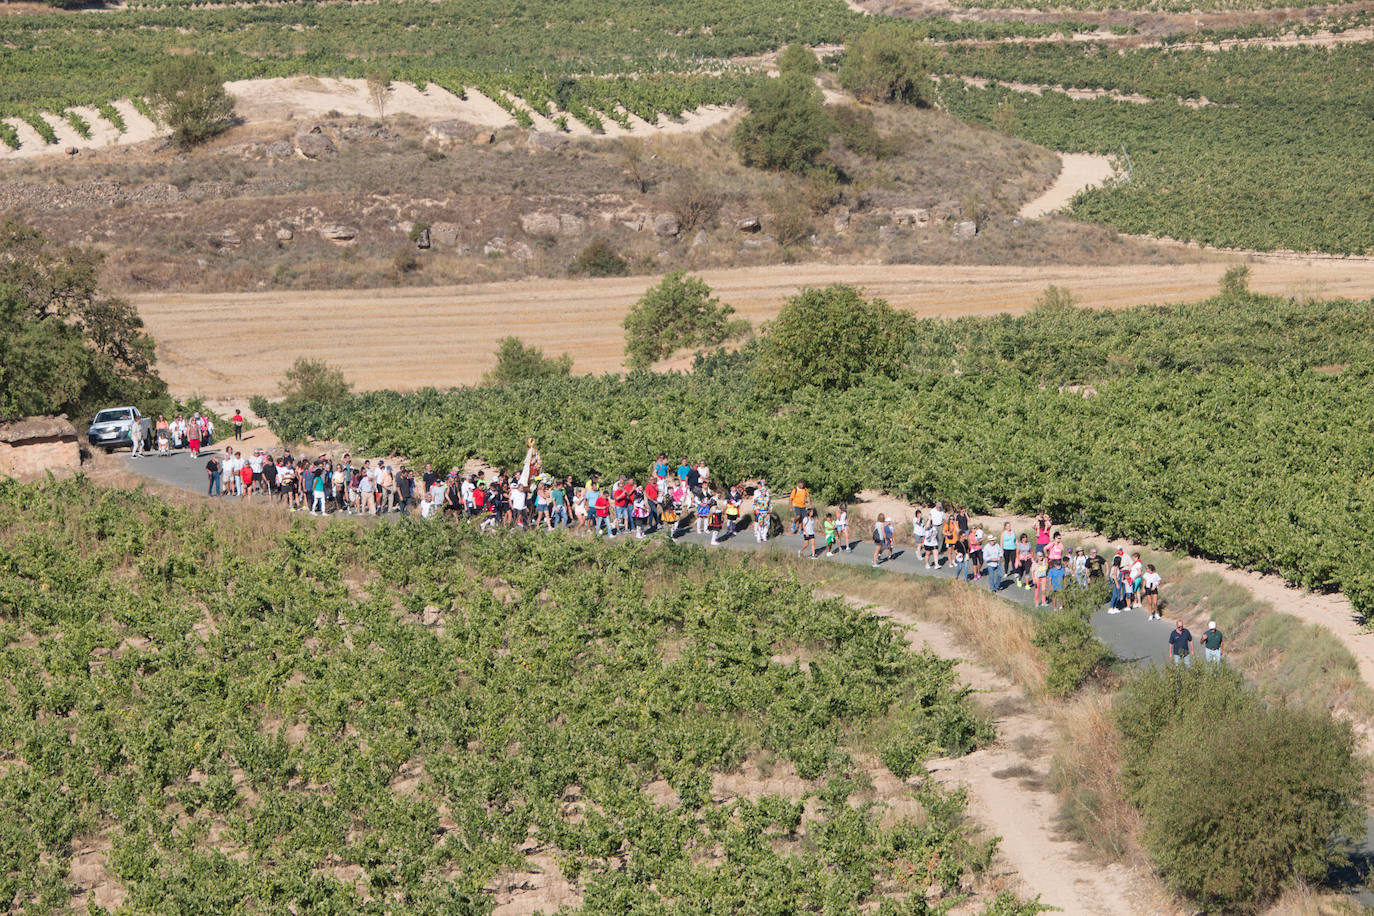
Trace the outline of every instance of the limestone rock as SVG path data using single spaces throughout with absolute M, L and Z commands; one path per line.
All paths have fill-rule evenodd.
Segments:
M 582 234 L 585 229 L 585 222 L 582 217 L 572 214 L 565 213 L 559 215 L 559 233 L 566 236 L 577 236 Z
M 897 226 L 890 225 L 884 225 L 879 227 L 879 237 L 884 242 L 890 242 L 896 239 L 898 233 Z
M 339 224 L 328 224 L 320 227 L 318 231 L 321 237 L 327 240 L 338 242 L 350 242 L 357 237 L 358 231 L 356 227 Z
M 761 230 L 761 220 L 756 216 L 752 216 L 741 219 L 736 222 L 736 229 L 742 232 L 755 233 Z
M 678 222 L 675 216 L 670 213 L 663 212 L 655 215 L 652 222 L 653 232 L 660 237 L 673 237 L 678 235 L 680 230 Z
M 430 236 L 431 242 L 435 247 L 452 248 L 457 245 L 459 230 L 458 225 L 450 222 L 437 222 L 430 226 Z
M 294 237 L 294 232 L 291 228 L 283 227 L 276 230 L 275 236 L 278 241 L 291 241 Z
M 241 244 L 242 240 L 240 236 L 235 230 L 229 229 L 224 229 L 217 237 L 220 244 L 226 246 L 237 246 Z
M 316 160 L 331 158 L 337 155 L 337 149 L 331 139 L 323 133 L 306 133 L 298 135 L 295 139 L 295 152 L 305 159 Z
M 520 219 L 522 229 L 526 234 L 534 236 L 553 236 L 559 234 L 561 227 L 559 215 L 541 211 L 523 214 Z
M 507 250 L 507 244 L 505 239 L 501 237 L 496 237 L 489 240 L 483 247 L 483 254 L 490 257 L 503 256 Z
M 968 220 L 956 222 L 953 227 L 952 238 L 956 241 L 968 241 L 974 238 L 977 233 L 977 225 L 974 221 Z
M 291 142 L 286 140 L 278 140 L 267 145 L 263 151 L 265 156 L 270 159 L 284 159 L 292 157 L 295 151 Z
M 509 251 L 510 256 L 517 260 L 526 261 L 533 258 L 533 252 L 529 245 L 521 242 L 511 247 Z
M 474 145 L 489 145 L 493 143 L 495 139 L 495 133 L 492 131 L 480 131 L 474 136 L 472 141 Z
M 466 136 L 470 127 L 462 121 L 454 120 L 447 120 L 431 124 L 427 131 L 427 138 L 443 145 L 447 145 L 459 142 Z
M 698 230 L 694 236 L 691 245 L 695 248 L 706 244 L 708 240 L 707 233 L 703 230 Z
M 930 223 L 931 217 L 930 211 L 924 208 L 902 208 L 893 210 L 892 219 L 896 225 L 913 225 L 921 229 Z
M 833 220 L 834 229 L 836 233 L 841 233 L 847 230 L 849 226 L 851 218 L 850 211 L 846 208 L 842 207 L 834 211 Z

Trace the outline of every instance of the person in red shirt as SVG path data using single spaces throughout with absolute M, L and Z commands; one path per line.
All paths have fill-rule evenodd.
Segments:
M 238 457 L 240 462 L 239 472 L 243 487 L 240 496 L 251 500 L 251 493 L 253 482 L 253 471 L 251 465 L 236 452 L 236 457 Z
M 659 490 L 655 477 L 650 477 L 644 488 L 644 498 L 649 511 L 648 526 L 650 532 L 655 531 L 660 527 L 661 519 L 660 520 Z
M 243 426 L 245 421 L 237 407 L 234 414 L 231 418 L 234 428 L 236 441 L 242 441 Z
M 610 514 L 611 500 L 604 489 L 599 492 L 595 505 L 596 520 L 594 531 L 598 533 L 604 533 L 611 534 L 610 527 Z

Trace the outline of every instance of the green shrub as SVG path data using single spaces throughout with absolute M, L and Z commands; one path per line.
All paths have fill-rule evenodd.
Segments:
M 1223 717 L 1202 706 L 1187 709 L 1182 719 L 1163 732 L 1150 758 L 1149 777 L 1140 794 L 1144 827 L 1143 844 L 1170 887 L 1212 906 L 1256 910 L 1290 884 L 1321 880 L 1333 865 L 1345 862 L 1338 848 L 1362 835 L 1364 826 L 1362 768 L 1355 760 L 1355 738 L 1348 723 L 1335 721 L 1328 714 L 1250 704 Z
M 159 120 L 171 129 L 174 142 L 184 149 L 207 141 L 230 127 L 234 119 L 234 101 L 223 88 L 223 80 L 214 62 L 205 56 L 173 56 L 159 65 L 151 73 L 148 96 Z
M 901 364 L 907 318 L 881 299 L 866 300 L 855 287 L 835 284 L 823 289 L 806 289 L 789 299 L 764 331 L 755 371 L 761 386 L 781 396 L 808 385 L 837 390 L 844 389 L 871 375 L 895 375 Z
M 1140 809 L 1144 824 L 1143 845 L 1168 885 L 1207 906 L 1248 912 L 1257 910 L 1291 884 L 1319 880 L 1345 859 L 1342 849 L 1364 831 L 1364 765 L 1356 758 L 1356 740 L 1351 726 L 1321 711 L 1265 706 L 1226 665 L 1198 665 L 1193 669 L 1156 669 L 1131 681 L 1116 704 L 1123 735 L 1123 773 L 1128 793 Z
M 1063 608 L 1049 613 L 1038 619 L 1032 642 L 1044 653 L 1047 666 L 1046 691 L 1055 697 L 1065 697 L 1075 692 L 1096 671 L 1111 663 L 1113 655 L 1095 634 L 1089 616 L 1067 604 Z
M 606 239 L 595 239 L 580 251 L 569 266 L 569 272 L 573 274 L 582 274 L 593 277 L 623 276 L 628 273 L 629 267 L 628 262 L 616 252 Z
M 772 170 L 802 172 L 811 168 L 826 147 L 831 124 L 822 103 L 823 95 L 809 77 L 794 73 L 785 73 L 778 78 L 763 80 L 746 98 L 748 110 L 733 133 L 733 145 L 746 165 Z
M 305 403 L 336 404 L 344 400 L 351 393 L 352 384 L 346 380 L 342 370 L 330 366 L 322 360 L 310 360 L 299 356 L 285 374 L 279 388 L 285 403 L 290 404 Z
M 795 73 L 805 76 L 812 76 L 820 71 L 820 63 L 812 49 L 799 42 L 793 42 L 786 47 L 779 57 L 778 62 L 778 69 L 781 74 Z
M 747 333 L 750 326 L 746 320 L 729 318 L 735 310 L 712 295 L 710 288 L 699 278 L 687 276 L 683 271 L 675 271 L 666 275 L 658 285 L 651 287 L 631 309 L 623 323 L 626 333 L 626 365 L 632 369 L 642 369 L 682 348 L 714 346 Z
M 847 47 L 838 75 L 840 83 L 862 100 L 880 102 L 901 102 L 927 107 L 935 101 L 935 85 L 930 79 L 931 61 L 929 52 L 913 35 L 909 27 L 895 22 L 871 27 Z
M 499 341 L 496 366 L 483 376 L 484 385 L 504 385 L 522 381 L 569 375 L 572 367 L 572 356 L 566 353 L 556 357 L 546 357 L 540 348 L 524 345 L 517 337 L 509 336 Z
M 870 109 L 852 105 L 827 106 L 834 131 L 844 146 L 856 154 L 876 159 L 888 158 L 900 151 L 900 143 L 894 139 L 883 137 L 877 129 L 875 116 Z

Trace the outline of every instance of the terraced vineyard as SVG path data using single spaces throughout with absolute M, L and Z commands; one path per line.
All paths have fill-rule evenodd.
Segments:
M 464 526 L 418 524 L 273 528 L 257 518 L 180 510 L 142 493 L 102 490 L 80 480 L 34 488 L 0 480 L 0 666 L 10 699 L 0 707 L 0 900 L 25 913 L 123 905 L 137 912 L 483 913 L 536 885 L 589 912 L 664 913 L 760 912 L 923 913 L 929 888 L 950 895 L 987 865 L 995 844 L 974 840 L 961 820 L 963 797 L 933 788 L 874 794 L 867 773 L 910 776 L 930 754 L 962 754 L 991 735 L 954 678 L 951 662 L 911 651 L 895 628 L 838 600 L 816 601 L 796 582 L 699 550 L 640 545 L 627 548 L 554 537 L 477 536 Z M 989 892 L 987 913 L 1028 916 L 1036 908 Z M 740 774 L 770 768 L 786 790 L 770 793 Z
M 757 72 L 731 65 L 732 59 L 771 52 L 792 41 L 838 44 L 864 28 L 865 18 L 838 0 L 714 2 L 672 7 L 640 0 L 618 4 L 612 16 L 591 0 L 521 8 L 489 0 L 422 0 L 377 4 L 261 3 L 208 8 L 174 2 L 143 3 L 137 9 L 78 15 L 57 13 L 6 18 L 6 54 L 0 60 L 0 117 L 32 117 L 144 94 L 149 69 L 169 53 L 200 52 L 213 57 L 227 80 L 305 75 L 360 78 L 375 70 L 419 86 L 431 82 L 457 93 L 476 88 L 520 116 L 510 96 L 521 98 L 540 114 L 562 110 L 593 125 L 629 112 L 651 121 L 704 105 L 735 101 Z M 1074 23 L 987 24 L 934 20 L 921 26 L 921 34 L 938 39 L 1072 33 Z

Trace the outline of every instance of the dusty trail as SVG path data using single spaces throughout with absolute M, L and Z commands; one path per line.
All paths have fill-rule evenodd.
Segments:
M 623 319 L 628 309 L 659 276 L 597 280 L 534 280 L 452 287 L 225 294 L 155 294 L 132 297 L 158 345 L 160 368 L 175 394 L 227 397 L 274 393 L 281 375 L 299 355 L 341 366 L 358 389 L 441 387 L 474 382 L 493 364 L 497 340 L 511 334 L 552 354 L 571 352 L 577 373 L 619 370 L 623 356 Z M 700 274 L 719 296 L 756 324 L 774 317 L 783 299 L 804 287 L 848 282 L 922 317 L 1025 311 L 1050 283 L 1069 289 L 1088 307 L 1103 308 L 1193 300 L 1214 294 L 1222 273 L 1240 258 L 1219 259 L 1215 263 L 1094 267 L 979 267 L 811 264 L 705 271 Z M 1254 291 L 1290 296 L 1374 297 L 1374 260 L 1268 259 L 1257 255 L 1250 260 Z

